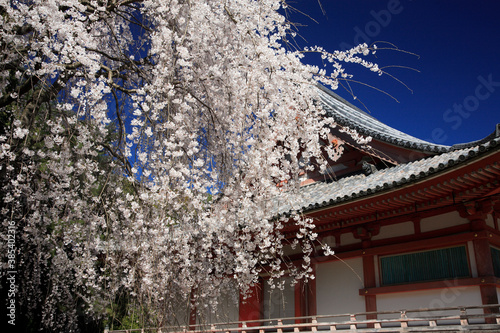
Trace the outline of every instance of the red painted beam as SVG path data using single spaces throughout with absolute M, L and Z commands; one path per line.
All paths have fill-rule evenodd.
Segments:
M 395 285 L 372 288 L 359 289 L 359 295 L 363 296 L 372 295 L 407 292 L 428 290 L 441 289 L 475 286 L 485 286 L 500 287 L 500 279 L 493 276 L 477 278 L 463 278 L 459 279 L 438 281 L 415 283 L 400 285 Z

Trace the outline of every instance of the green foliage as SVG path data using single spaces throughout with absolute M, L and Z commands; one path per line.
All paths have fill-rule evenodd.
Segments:
M 135 302 L 129 297 L 129 295 L 122 291 L 106 309 L 107 316 L 103 323 L 113 330 L 139 329 L 144 327 L 144 319 L 148 317 L 148 311 L 141 307 L 137 306 Z

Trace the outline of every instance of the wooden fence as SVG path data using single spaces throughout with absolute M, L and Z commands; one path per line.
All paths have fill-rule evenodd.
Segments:
M 495 305 L 459 307 L 373 312 L 351 314 L 329 315 L 318 315 L 314 316 L 268 319 L 262 319 L 254 321 L 191 325 L 187 326 L 174 326 L 168 327 L 105 331 L 105 333 L 221 333 L 250 333 L 323 332 L 353 333 L 368 332 L 486 332 L 500 332 L 500 304 Z

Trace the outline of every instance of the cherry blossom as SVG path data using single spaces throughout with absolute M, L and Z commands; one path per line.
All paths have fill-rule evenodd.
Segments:
M 318 45 L 299 51 L 288 43 L 295 30 L 285 17 L 286 1 L 141 0 L 38 0 L 14 1 L 0 0 L 0 90 L 1 131 L 0 136 L 2 236 L 14 220 L 16 233 L 16 261 L 9 269 L 6 242 L 2 242 L 3 270 L 17 269 L 19 312 L 44 329 L 58 331 L 77 331 L 79 317 L 103 319 L 112 325 L 121 325 L 114 317 L 119 304 L 125 304 L 141 325 L 179 324 L 171 319 L 180 307 L 201 309 L 208 304 L 215 308 L 220 294 L 236 289 L 244 295 L 264 272 L 277 282 L 286 273 L 297 279 L 312 279 L 309 257 L 316 245 L 314 224 L 297 211 L 286 217 L 276 216 L 273 200 L 281 191 L 297 191 L 300 184 L 299 173 L 306 168 L 325 168 L 326 159 L 336 160 L 342 151 L 341 145 L 323 147 L 334 123 L 326 117 L 318 102 L 318 83 L 337 89 L 339 81 L 349 76 L 341 63 L 353 63 L 381 75 L 380 67 L 366 59 L 375 49 L 364 44 L 344 52 L 328 52 Z M 296 225 L 296 245 L 304 254 L 303 262 L 295 266 L 284 255 L 284 222 Z M 330 66 L 321 69 L 300 62 L 305 52 L 324 58 Z

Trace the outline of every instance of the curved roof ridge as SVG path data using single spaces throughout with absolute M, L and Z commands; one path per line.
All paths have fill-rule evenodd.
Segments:
M 361 134 L 369 136 L 375 139 L 399 146 L 409 147 L 423 151 L 436 152 L 446 152 L 452 149 L 450 146 L 435 144 L 415 137 L 400 131 L 383 123 L 350 103 L 327 88 L 318 84 L 319 91 L 318 95 L 327 113 L 335 119 L 339 124 L 356 130 Z
M 470 142 L 466 143 L 454 144 L 451 148 L 456 150 L 458 149 L 462 149 L 475 146 L 481 145 L 488 142 L 493 140 L 496 138 L 500 137 L 500 124 L 496 124 L 496 126 L 495 131 L 486 137 L 485 138 Z
M 354 199 L 363 197 L 406 185 L 450 169 L 460 164 L 467 163 L 472 159 L 500 149 L 500 136 L 480 145 L 455 150 L 406 163 L 380 170 L 370 175 L 360 174 L 340 179 L 332 183 L 318 182 L 301 188 L 295 193 L 283 192 L 280 196 L 276 197 L 274 203 L 277 215 L 286 214 L 291 211 L 308 211 L 350 201 Z

